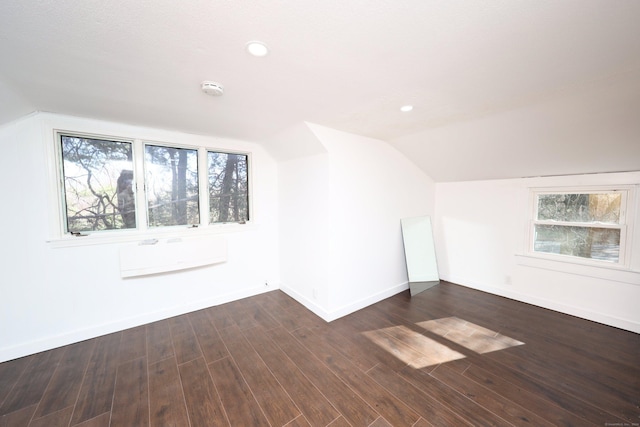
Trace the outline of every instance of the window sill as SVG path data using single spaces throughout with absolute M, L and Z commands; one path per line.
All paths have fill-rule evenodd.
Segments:
M 178 227 L 159 229 L 153 229 L 141 231 L 133 231 L 121 230 L 103 233 L 95 233 L 76 237 L 71 235 L 47 240 L 51 248 L 82 247 L 82 246 L 99 245 L 140 242 L 155 239 L 173 239 L 197 237 L 255 230 L 256 226 L 252 223 L 241 224 L 235 223 L 228 224 L 219 224 L 196 228 Z
M 588 265 L 580 263 L 563 260 L 559 260 L 525 254 L 516 254 L 516 262 L 518 265 L 561 272 L 571 274 L 625 283 L 636 285 L 640 285 L 640 272 L 627 269 L 623 267 L 602 265 L 603 266 Z

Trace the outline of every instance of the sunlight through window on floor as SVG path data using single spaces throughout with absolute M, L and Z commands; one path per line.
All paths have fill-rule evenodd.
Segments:
M 482 354 L 525 344 L 524 343 L 493 331 L 456 317 L 445 318 L 427 321 L 417 323 L 417 325 L 431 332 L 441 336 L 473 351 Z
M 424 367 L 464 358 L 465 356 L 436 341 L 408 328 L 404 326 L 396 326 L 363 333 L 373 342 L 410 366 L 419 369 Z
M 395 326 L 377 330 L 364 332 L 364 335 L 374 343 L 411 367 L 418 369 L 455 360 L 465 358 L 464 354 L 458 352 L 447 346 L 405 326 Z M 501 350 L 515 346 L 523 345 L 524 343 L 483 327 L 456 317 L 449 317 L 440 319 L 418 322 L 416 325 L 447 340 L 480 354 Z

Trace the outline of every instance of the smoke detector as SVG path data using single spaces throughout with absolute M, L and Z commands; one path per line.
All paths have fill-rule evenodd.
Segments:
M 224 91 L 224 88 L 222 84 L 216 82 L 210 81 L 204 81 L 201 83 L 201 87 L 202 91 L 209 95 L 215 96 L 219 96 L 223 95 Z

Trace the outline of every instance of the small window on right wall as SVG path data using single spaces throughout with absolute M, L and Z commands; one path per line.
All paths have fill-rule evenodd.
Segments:
M 612 188 L 583 190 L 577 189 L 532 189 L 533 217 L 530 235 L 530 250 L 535 254 L 561 259 L 590 263 L 625 266 L 627 241 L 628 217 L 627 212 L 630 196 L 630 188 Z

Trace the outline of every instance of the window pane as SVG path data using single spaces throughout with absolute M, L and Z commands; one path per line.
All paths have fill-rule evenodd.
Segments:
M 242 222 L 249 220 L 248 197 L 248 155 L 212 152 L 208 152 L 209 181 L 210 223 Z
M 598 194 L 547 194 L 538 196 L 537 220 L 552 220 L 570 222 L 597 222 L 615 224 L 619 224 L 622 196 L 620 193 L 602 193 Z
M 132 155 L 132 144 L 128 142 L 84 138 L 62 135 L 61 140 L 64 182 L 64 192 L 66 212 L 66 224 L 68 232 L 78 232 L 130 228 L 136 228 L 134 182 Z
M 164 226 L 199 224 L 197 150 L 148 145 L 145 145 L 145 182 L 148 210 L 149 227 Z
M 620 249 L 620 230 L 616 229 L 583 227 L 563 226 L 553 225 L 536 225 L 535 230 L 534 251 L 574 256 L 613 262 L 618 262 Z

